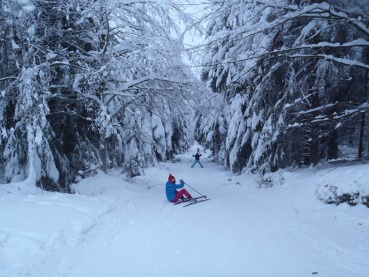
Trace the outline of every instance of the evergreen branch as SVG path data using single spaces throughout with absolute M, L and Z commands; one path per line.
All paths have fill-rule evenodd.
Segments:
M 319 54 L 315 54 L 309 55 L 310 54 L 305 55 L 301 54 L 297 54 L 293 55 L 283 55 L 289 58 L 317 58 L 322 59 L 344 65 L 349 66 L 354 66 L 365 69 L 369 69 L 369 65 L 358 61 L 350 60 L 352 59 L 340 58 L 336 57 L 332 55 Z
M 6 77 L 0 78 L 0 81 L 17 80 L 19 81 L 19 78 L 14 76 L 8 76 L 10 77 Z

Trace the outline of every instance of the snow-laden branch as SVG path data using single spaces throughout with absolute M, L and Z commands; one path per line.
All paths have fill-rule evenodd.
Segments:
M 366 69 L 369 69 L 369 65 L 355 60 L 343 58 L 339 58 L 332 55 L 321 54 L 307 55 L 301 54 L 287 55 L 287 54 L 283 56 L 285 56 L 291 58 L 316 58 L 323 59 L 328 61 L 332 61 L 343 65 L 350 66 L 354 66 Z
M 107 91 L 102 94 L 105 95 L 111 95 L 128 96 L 132 96 L 132 94 L 128 93 L 129 94 L 125 94 L 122 92 L 129 91 L 135 91 L 141 89 L 150 89 L 150 87 L 140 87 L 139 85 L 152 81 L 164 82 L 176 84 L 181 85 L 185 85 L 190 86 L 194 84 L 190 81 L 180 81 L 177 79 L 169 77 L 165 77 L 159 76 L 156 74 L 148 74 L 147 76 L 130 81 L 122 82 L 122 85 L 118 87 L 119 92 L 115 91 Z M 157 90 L 163 90 L 166 88 L 160 87 L 158 87 L 153 89 Z
M 215 63 L 209 63 L 200 65 L 203 67 L 209 67 L 221 65 L 232 64 L 236 64 L 243 63 L 248 61 L 261 59 L 263 58 L 268 59 L 272 56 L 277 54 L 278 56 L 282 56 L 290 58 L 317 58 L 338 63 L 349 66 L 354 66 L 366 69 L 369 69 L 369 65 L 355 60 L 344 58 L 336 57 L 332 55 L 322 54 L 288 54 L 288 52 L 295 51 L 299 49 L 318 48 L 323 47 L 322 46 L 314 45 L 303 47 L 292 48 L 280 50 L 276 50 L 271 52 L 267 52 L 260 55 L 254 56 L 250 56 L 246 59 L 228 60 Z M 334 46 L 337 47 L 351 47 L 342 45 L 340 46 Z M 250 66 L 249 70 L 253 68 Z M 254 63 L 253 66 L 257 66 Z
M 10 77 L 6 77 L 0 78 L 0 81 L 17 80 L 18 80 L 18 77 L 12 76 L 8 76 Z
M 349 17 L 346 13 L 342 12 L 337 12 L 334 10 L 329 8 L 329 9 L 325 11 L 328 12 L 331 17 L 338 19 L 342 19 L 348 22 L 364 33 L 368 36 L 369 36 L 369 28 L 358 19 L 353 18 Z
M 199 48 L 214 44 L 226 38 L 227 38 L 229 44 L 230 42 L 237 43 L 237 41 L 245 40 L 259 34 L 263 34 L 266 30 L 271 30 L 278 28 L 291 21 L 304 17 L 331 20 L 344 20 L 344 22 L 349 23 L 369 37 L 369 28 L 359 20 L 354 18 L 351 18 L 346 14 L 342 12 L 335 12 L 328 3 L 321 3 L 307 6 L 302 11 L 295 5 L 281 7 L 273 6 L 275 8 L 280 8 L 284 9 L 286 13 L 275 20 L 271 23 L 263 22 L 257 26 L 248 23 L 240 27 L 233 30 L 227 30 L 219 31 L 213 39 L 205 44 L 197 46 Z M 353 46 L 368 46 L 368 42 L 365 40 L 359 40 L 343 44 L 341 47 L 349 47 L 352 42 L 351 48 Z M 327 46 L 328 47 L 337 47 L 333 44 L 321 45 L 320 47 Z M 263 10 L 267 8 L 268 6 L 264 6 Z M 317 44 L 316 47 L 319 47 Z
M 331 48 L 343 48 L 362 47 L 369 47 L 369 41 L 368 41 L 364 39 L 357 39 L 350 42 L 342 43 L 318 42 L 320 43 L 312 44 L 304 44 L 298 47 L 293 48 L 293 49 L 297 49 L 316 48 L 328 47 Z

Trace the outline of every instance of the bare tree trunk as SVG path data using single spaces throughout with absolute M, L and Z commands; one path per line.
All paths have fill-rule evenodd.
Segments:
M 365 127 L 366 113 L 363 112 L 361 115 L 361 123 L 359 139 L 358 154 L 358 158 L 360 161 L 363 157 L 364 149 L 364 137 Z
M 319 161 L 320 144 L 319 133 L 320 128 L 319 127 L 319 123 L 312 123 L 311 129 L 311 133 L 310 154 L 310 164 L 317 164 Z M 318 107 L 320 104 L 319 93 L 317 92 L 316 91 L 312 97 L 312 107 Z M 318 115 L 318 111 L 313 113 L 313 118 Z
M 335 129 L 332 133 L 331 137 L 329 138 L 328 149 L 328 159 L 337 159 L 338 157 L 338 131 Z
M 312 129 L 312 130 L 311 140 L 312 139 L 310 146 L 310 163 L 316 165 L 319 161 L 319 146 L 320 148 L 318 126 L 317 127 L 315 123 Z
M 104 173 L 107 174 L 108 168 L 108 159 L 107 142 L 104 138 L 103 147 L 104 148 L 100 149 L 100 155 L 102 162 L 102 168 L 101 168 Z
M 369 75 L 369 71 L 367 70 L 365 70 L 364 88 L 364 94 L 367 102 L 369 102 L 369 96 L 368 87 Z M 364 123 L 364 127 L 362 122 L 363 139 L 363 145 L 364 143 L 365 126 L 365 121 Z M 364 121 L 366 118 L 366 113 L 364 113 L 363 115 Z M 369 155 L 369 145 L 368 143 L 368 148 L 367 152 Z M 367 54 L 369 55 L 368 52 Z M 362 147 L 364 148 L 364 146 Z M 364 153 L 364 149 L 363 150 Z

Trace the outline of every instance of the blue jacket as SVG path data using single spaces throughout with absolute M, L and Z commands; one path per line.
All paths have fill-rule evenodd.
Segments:
M 177 185 L 170 181 L 169 180 L 166 184 L 166 196 L 168 200 L 168 201 L 172 202 L 175 198 L 177 193 L 177 189 L 179 189 L 183 187 L 184 185 L 184 183 L 181 179 L 180 184 Z

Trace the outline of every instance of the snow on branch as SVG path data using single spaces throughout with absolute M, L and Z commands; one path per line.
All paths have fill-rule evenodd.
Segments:
M 10 77 L 6 77 L 0 78 L 0 81 L 17 80 L 18 80 L 18 77 L 12 76 L 8 76 Z
M 327 61 L 332 61 L 343 65 L 350 66 L 354 66 L 366 69 L 369 69 L 369 65 L 355 60 L 343 58 L 339 58 L 332 55 L 320 54 L 311 54 L 313 55 L 306 54 L 308 55 L 302 54 L 296 54 L 292 55 L 283 55 L 290 58 L 318 58 L 323 59 Z
M 316 44 L 307 44 L 297 47 L 297 49 L 312 48 L 330 47 L 331 48 L 342 48 L 361 47 L 367 47 L 369 46 L 369 42 L 367 40 L 361 39 L 357 39 L 350 42 L 342 43 L 336 43 L 324 42 L 320 42 Z

